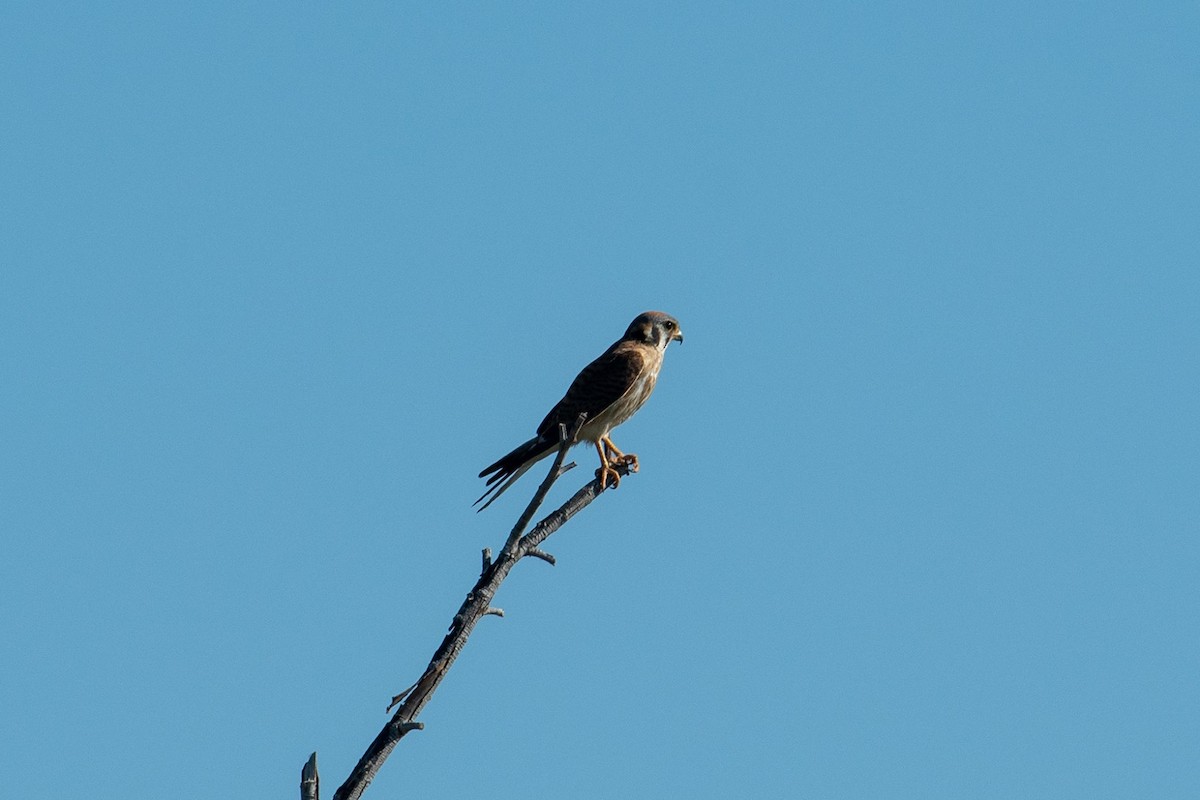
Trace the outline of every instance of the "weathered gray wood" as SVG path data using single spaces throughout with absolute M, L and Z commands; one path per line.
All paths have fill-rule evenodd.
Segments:
M 415 684 L 394 697 L 389 709 L 398 705 L 395 713 L 369 746 L 350 775 L 334 795 L 334 800 L 358 800 L 401 738 L 411 731 L 424 728 L 416 719 L 465 645 L 477 622 L 485 615 L 498 613 L 491 603 L 500 585 L 518 561 L 529 555 L 554 564 L 553 557 L 539 549 L 540 545 L 572 517 L 588 505 L 603 491 L 598 477 L 585 485 L 560 507 L 540 521 L 529 533 L 523 533 L 554 482 L 564 471 L 563 460 L 586 416 L 581 414 L 570 433 L 560 428 L 560 447 L 552 467 L 494 561 L 485 550 L 480 575 L 452 620 L 449 630 L 424 672 Z M 630 473 L 628 465 L 613 465 L 623 477 Z
M 317 768 L 317 755 L 314 751 L 302 769 L 300 788 L 300 794 L 301 800 L 319 800 L 319 778 Z

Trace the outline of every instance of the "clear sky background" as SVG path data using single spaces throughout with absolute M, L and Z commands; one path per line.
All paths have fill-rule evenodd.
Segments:
M 560 564 L 521 563 L 497 597 L 508 616 L 485 619 L 423 716 L 428 729 L 401 742 L 367 797 L 1192 798 L 1200 795 L 1200 13 L 1194 3 L 666 4 L 17 3 L 5 6 L 0 48 L 0 795 L 23 798 L 296 797 L 300 766 L 317 749 L 327 798 L 383 724 L 388 698 L 417 678 L 478 571 L 480 549 L 497 546 L 537 482 L 533 472 L 484 514 L 472 513 L 480 468 L 526 438 L 579 370 L 646 308 L 677 315 L 687 342 L 671 348 L 654 398 L 615 438 L 644 467 L 548 541 Z M 580 448 L 552 504 L 589 478 L 595 454 Z

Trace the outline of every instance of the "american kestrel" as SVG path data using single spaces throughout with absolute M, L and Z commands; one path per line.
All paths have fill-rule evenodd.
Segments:
M 647 400 L 654 388 L 668 343 L 684 339 L 676 318 L 662 312 L 648 311 L 636 317 L 621 338 L 579 373 L 561 400 L 550 410 L 537 429 L 537 435 L 483 470 L 478 477 L 490 476 L 487 481 L 488 488 L 475 504 L 487 500 L 479 510 L 483 510 L 539 460 L 557 451 L 559 444 L 559 423 L 564 424 L 569 431 L 581 413 L 586 412 L 586 419 L 575 440 L 593 442 L 599 455 L 600 469 L 596 471 L 603 491 L 610 479 L 615 489 L 621 477 L 611 464 L 625 464 L 634 472 L 638 467 L 637 456 L 619 451 L 609 436 L 611 430 L 630 418 Z

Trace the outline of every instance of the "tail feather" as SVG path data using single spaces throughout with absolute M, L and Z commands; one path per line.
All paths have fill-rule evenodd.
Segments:
M 490 476 L 487 481 L 487 489 L 473 505 L 477 505 L 487 499 L 478 511 L 485 509 L 510 486 L 538 461 L 554 451 L 554 444 L 536 437 L 520 445 L 497 461 L 480 472 L 479 477 Z

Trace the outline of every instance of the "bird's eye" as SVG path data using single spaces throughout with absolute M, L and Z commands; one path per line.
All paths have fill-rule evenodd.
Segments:
M 669 330 L 674 328 L 676 324 L 672 321 L 669 320 L 664 323 L 665 328 Z

